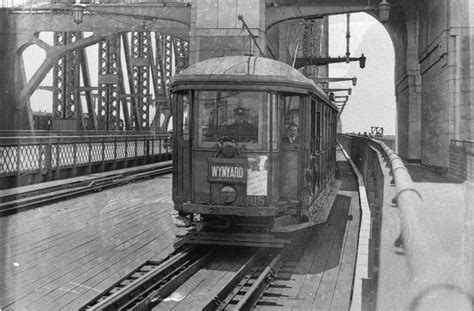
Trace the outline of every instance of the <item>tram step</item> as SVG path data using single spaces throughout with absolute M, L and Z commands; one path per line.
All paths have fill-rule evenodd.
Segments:
M 279 248 L 283 248 L 292 241 L 291 240 L 278 238 L 273 235 L 254 234 L 244 233 L 245 234 L 239 233 L 233 234 L 234 233 L 197 232 L 190 232 L 185 235 L 178 237 L 182 239 L 177 243 L 192 244 L 201 244 L 224 245 L 241 246 L 260 247 Z

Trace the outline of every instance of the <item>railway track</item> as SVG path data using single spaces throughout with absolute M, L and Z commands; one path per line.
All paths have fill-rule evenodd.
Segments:
M 222 249 L 218 246 L 210 246 L 194 245 L 182 248 L 161 262 L 148 261 L 80 309 L 80 311 L 137 310 L 143 311 L 151 310 L 175 291 L 179 287 L 184 284 L 198 271 L 211 263 L 216 256 Z M 282 249 L 268 251 L 246 249 L 248 256 L 244 263 L 215 297 L 209 297 L 209 301 L 202 310 L 246 310 L 255 305 L 274 278 L 275 273 L 282 258 Z
M 282 249 L 271 253 L 265 256 L 258 254 L 254 255 L 241 269 L 242 273 L 236 276 L 229 284 L 229 286 L 225 287 L 203 310 L 249 310 L 258 302 L 265 290 L 275 278 L 275 272 L 282 259 Z M 260 260 L 256 259 L 260 256 Z
M 111 310 L 150 310 L 170 294 L 186 280 L 211 260 L 216 251 L 215 247 L 189 246 L 171 255 L 166 259 L 160 262 L 149 261 L 112 286 L 102 294 L 80 309 L 80 311 Z
M 126 184 L 130 182 L 144 179 L 148 179 L 153 177 L 166 174 L 171 173 L 172 169 L 172 164 L 170 164 L 165 166 L 143 172 L 125 175 L 124 174 L 120 174 L 97 178 L 87 181 L 87 183 L 77 183 L 63 186 L 61 189 L 53 189 L 45 193 L 34 194 L 24 194 L 20 197 L 2 198 L 2 202 L 0 204 L 0 216 L 11 214 L 19 211 L 37 207 L 43 205 L 49 204 L 77 196 L 94 191 L 97 192 L 107 188 L 114 187 Z

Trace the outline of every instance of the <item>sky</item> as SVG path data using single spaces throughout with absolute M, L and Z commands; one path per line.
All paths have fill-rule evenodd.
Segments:
M 351 57 L 360 57 L 362 53 L 367 57 L 365 69 L 360 69 L 358 62 L 331 64 L 329 70 L 329 77 L 357 77 L 357 85 L 353 88 L 351 81 L 331 83 L 330 88 L 352 88 L 352 93 L 341 116 L 343 132 L 370 132 L 371 126 L 383 127 L 385 135 L 396 135 L 396 108 L 394 84 L 394 48 L 388 33 L 381 23 L 366 13 L 359 13 L 350 15 L 350 49 Z M 333 57 L 344 56 L 346 52 L 346 15 L 329 16 L 329 55 Z M 347 95 L 347 92 L 339 92 L 335 95 Z
M 396 134 L 396 108 L 394 92 L 394 49 L 390 37 L 382 24 L 368 14 L 362 13 L 351 14 L 350 21 L 350 49 L 351 57 L 360 57 L 363 52 L 367 59 L 365 69 L 360 69 L 358 62 L 331 64 L 329 70 L 329 77 L 357 77 L 357 84 L 354 88 L 350 81 L 344 82 L 331 83 L 330 88 L 352 88 L 352 94 L 341 116 L 343 132 L 370 132 L 371 126 L 384 127 L 384 134 L 391 135 Z M 346 15 L 329 16 L 329 55 L 333 57 L 344 56 L 346 52 Z M 31 77 L 45 56 L 44 51 L 36 46 L 31 46 L 25 52 L 24 57 L 27 79 Z M 34 111 L 52 111 L 52 94 L 48 91 L 36 90 L 31 99 L 31 106 Z M 91 73 L 97 72 L 97 63 L 90 60 L 97 59 L 97 46 L 91 46 L 86 49 L 89 59 Z M 47 33 L 41 33 L 40 38 L 46 42 L 52 44 L 52 32 Z M 52 72 L 50 72 L 41 85 L 52 86 Z M 96 85 L 96 75 L 91 74 L 92 85 Z M 347 95 L 347 92 L 339 92 L 335 95 Z

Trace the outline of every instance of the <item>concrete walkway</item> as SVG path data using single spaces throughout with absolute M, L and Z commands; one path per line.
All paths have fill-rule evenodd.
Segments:
M 472 233 L 470 229 L 470 221 L 474 204 L 474 184 L 468 182 L 462 183 L 457 182 L 447 177 L 437 175 L 428 169 L 417 165 L 408 165 L 407 167 L 417 189 L 422 196 L 426 208 L 421 221 L 426 221 L 428 228 L 436 232 L 434 238 L 440 241 L 439 247 L 451 255 L 457 264 L 453 269 L 460 273 L 462 279 L 460 280 L 467 292 L 472 287 L 472 267 L 471 263 L 472 253 Z M 385 177 L 385 190 L 384 194 L 380 257 L 377 303 L 377 310 L 407 310 L 411 291 L 409 285 L 410 275 L 405 254 L 393 245 L 400 232 L 400 225 L 399 210 L 390 202 L 395 194 L 395 187 L 389 184 L 392 176 L 388 176 L 388 168 L 383 167 Z

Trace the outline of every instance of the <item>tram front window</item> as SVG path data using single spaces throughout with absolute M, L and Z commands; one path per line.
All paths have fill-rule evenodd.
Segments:
M 226 141 L 230 141 L 250 143 L 259 143 L 259 127 L 263 118 L 263 108 L 266 98 L 267 92 L 216 91 L 200 91 L 197 96 L 199 115 L 198 133 L 200 145 L 206 145 L 206 142 Z

